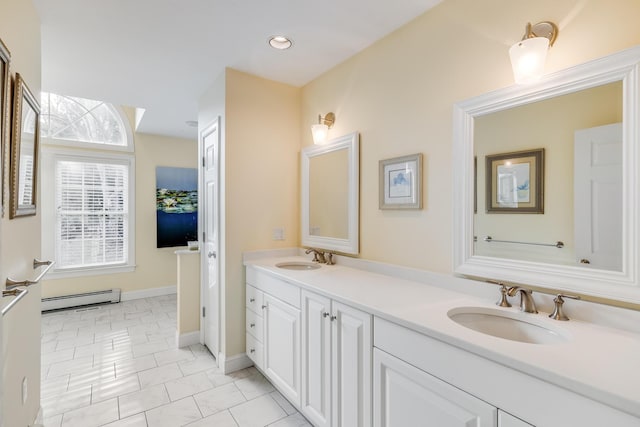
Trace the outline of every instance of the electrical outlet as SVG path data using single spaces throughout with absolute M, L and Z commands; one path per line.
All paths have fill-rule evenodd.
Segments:
M 284 227 L 277 227 L 272 229 L 272 240 L 285 240 L 284 233 Z
M 28 382 L 27 377 L 23 377 L 22 384 L 22 403 L 23 405 L 26 403 L 28 396 Z

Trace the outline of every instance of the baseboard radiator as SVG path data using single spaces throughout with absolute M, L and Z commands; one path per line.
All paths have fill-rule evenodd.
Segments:
M 120 302 L 120 289 L 116 288 L 107 290 L 77 294 L 54 297 L 46 298 L 42 299 L 42 303 L 41 312 L 82 306 L 103 303 L 115 303 Z

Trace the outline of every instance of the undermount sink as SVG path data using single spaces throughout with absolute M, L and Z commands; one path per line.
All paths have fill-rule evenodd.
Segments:
M 293 270 L 312 270 L 319 269 L 320 265 L 310 262 L 284 262 L 276 264 L 276 267 L 284 269 Z
M 541 324 L 537 324 L 534 319 L 530 322 L 521 318 L 524 316 L 536 316 L 533 314 L 527 314 L 523 313 L 506 311 L 483 307 L 461 307 L 450 310 L 447 314 L 449 318 L 460 325 L 478 332 L 504 339 L 526 343 L 539 344 L 555 344 L 567 341 L 567 337 L 558 331 Z

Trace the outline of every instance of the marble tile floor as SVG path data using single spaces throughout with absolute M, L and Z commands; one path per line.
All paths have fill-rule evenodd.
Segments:
M 310 425 L 254 367 L 225 375 L 217 368 L 213 356 L 200 344 L 178 349 L 175 342 L 176 320 L 176 295 L 170 295 L 48 313 L 42 315 L 42 381 L 41 402 L 43 409 L 45 427 L 176 427 L 180 426 L 199 427 L 297 427 Z

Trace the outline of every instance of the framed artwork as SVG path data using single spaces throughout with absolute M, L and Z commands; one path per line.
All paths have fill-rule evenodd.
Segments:
M 188 246 L 188 241 L 197 241 L 198 175 L 196 168 L 160 167 L 156 167 L 156 205 L 157 227 L 157 248 L 181 246 Z
M 508 153 L 486 156 L 486 213 L 525 213 L 544 214 L 544 149 L 533 150 Z
M 384 160 L 379 161 L 379 209 L 422 209 L 422 153 Z
M 0 183 L 1 202 L 0 211 L 0 215 L 4 215 L 4 191 L 3 184 L 4 180 L 5 162 L 6 151 L 9 146 L 10 134 L 10 111 L 11 107 L 10 102 L 10 52 L 0 38 L 0 172 L 1 176 Z
M 39 138 L 39 122 L 40 108 L 38 102 L 29 89 L 20 74 L 16 73 L 13 97 L 13 126 L 11 140 L 10 181 L 10 218 L 32 215 L 36 215 L 36 205 L 38 166 Z

